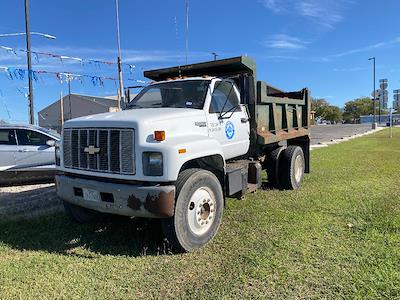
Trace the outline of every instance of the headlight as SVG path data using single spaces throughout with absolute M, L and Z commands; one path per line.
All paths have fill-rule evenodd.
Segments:
M 143 174 L 146 176 L 162 176 L 163 174 L 163 160 L 162 153 L 158 152 L 143 152 Z
M 55 162 L 57 166 L 60 166 L 60 142 L 56 141 L 55 146 Z

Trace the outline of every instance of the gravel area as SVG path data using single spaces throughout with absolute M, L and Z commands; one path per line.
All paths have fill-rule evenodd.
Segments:
M 39 184 L 35 185 L 30 185 L 6 187 L 0 187 L 0 220 L 20 218 L 28 218 L 50 213 L 51 212 L 60 211 L 62 208 L 62 204 L 59 198 L 57 197 L 54 184 Z

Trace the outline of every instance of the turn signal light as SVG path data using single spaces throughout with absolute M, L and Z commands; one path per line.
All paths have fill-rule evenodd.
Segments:
M 154 138 L 156 141 L 160 141 L 160 142 L 165 140 L 165 131 L 154 131 Z

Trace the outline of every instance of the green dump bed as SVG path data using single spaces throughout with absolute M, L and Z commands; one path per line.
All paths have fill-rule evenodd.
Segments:
M 242 104 L 248 105 L 251 117 L 251 127 L 254 141 L 261 145 L 265 145 L 291 139 L 309 135 L 310 117 L 310 100 L 308 88 L 303 90 L 294 92 L 286 92 L 271 86 L 264 82 L 256 80 L 256 65 L 254 60 L 246 56 L 238 57 L 195 64 L 186 65 L 148 71 L 144 71 L 144 76 L 155 81 L 161 81 L 169 78 L 202 76 L 206 75 L 233 79 L 236 83 L 240 91 Z
M 307 88 L 297 92 L 292 92 L 268 93 L 268 87 L 265 82 L 258 81 L 256 85 L 257 96 L 255 108 L 255 118 L 258 141 L 259 144 L 267 144 L 307 135 L 309 134 L 310 118 L 310 107 L 309 92 Z

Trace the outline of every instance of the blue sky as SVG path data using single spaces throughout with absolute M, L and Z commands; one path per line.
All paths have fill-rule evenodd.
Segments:
M 190 0 L 189 51 L 188 62 L 197 62 L 212 59 L 211 52 L 217 52 L 221 58 L 246 54 L 255 58 L 258 64 L 258 77 L 285 90 L 296 90 L 306 87 L 311 88 L 313 97 L 324 97 L 333 104 L 343 106 L 346 101 L 357 97 L 370 95 L 372 88 L 372 68 L 368 58 L 375 55 L 377 59 L 377 79 L 389 78 L 389 91 L 400 88 L 400 32 L 398 23 L 399 1 L 351 0 Z M 115 17 L 114 0 L 71 0 L 67 1 L 31 0 L 31 31 L 45 32 L 57 36 L 55 41 L 32 35 L 32 50 L 90 59 L 116 60 Z M 151 0 L 144 1 L 120 0 L 121 35 L 124 61 L 137 66 L 131 75 L 128 68 L 124 69 L 125 85 L 132 85 L 135 80 L 141 80 L 144 69 L 174 65 L 185 62 L 185 9 L 184 0 L 169 1 Z M 0 119 L 16 122 L 27 122 L 27 101 L 23 92 L 27 86 L 26 80 L 10 80 L 0 69 Z M 117 77 L 115 66 L 82 65 L 75 61 L 40 57 L 33 60 L 34 69 L 109 77 Z M 24 32 L 24 15 L 23 0 L 2 0 L 0 6 L 0 33 Z M 39 110 L 56 100 L 61 91 L 67 94 L 67 85 L 58 81 L 55 75 L 43 75 L 34 83 L 35 109 Z M 95 86 L 88 80 L 84 80 L 83 84 L 76 80 L 72 84 L 72 92 L 93 95 L 114 95 L 117 89 L 114 81 L 105 81 L 104 87 Z M 25 68 L 26 60 L 23 52 L 16 55 L 0 49 L 0 67 L 12 67 Z M 0 37 L 0 46 L 24 48 L 25 42 L 23 37 Z

